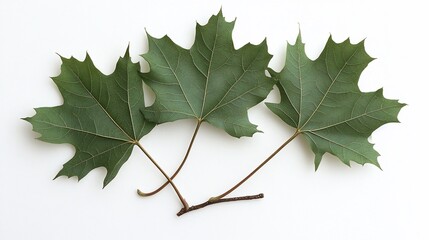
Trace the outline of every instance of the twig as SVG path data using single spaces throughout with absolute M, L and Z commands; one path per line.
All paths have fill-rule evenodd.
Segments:
M 216 199 L 211 199 L 203 203 L 189 207 L 188 209 L 182 208 L 177 214 L 177 216 L 180 216 L 191 211 L 197 210 L 205 207 L 211 205 L 226 202 L 240 201 L 249 200 L 259 199 L 264 198 L 264 194 L 262 193 L 256 195 L 252 195 L 237 197 L 226 198 Z

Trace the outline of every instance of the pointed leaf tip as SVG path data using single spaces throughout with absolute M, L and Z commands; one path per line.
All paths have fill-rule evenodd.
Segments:
M 129 42 L 124 55 L 124 58 L 130 58 L 130 52 L 129 54 L 130 48 L 130 42 Z
M 87 50 L 85 53 L 85 57 L 84 62 L 88 60 L 91 61 L 90 55 L 89 54 Z
M 218 16 L 223 17 L 223 10 L 222 5 L 219 10 L 217 15 L 213 15 L 215 16 Z
M 315 154 L 314 165 L 315 163 L 315 171 L 317 171 L 320 165 L 321 161 L 323 155 L 319 154 Z
M 52 180 L 56 180 L 58 177 L 63 176 L 61 172 L 63 170 L 60 170 L 55 176 Z
M 300 26 L 299 29 L 296 42 L 298 42 L 302 43 L 302 34 Z
M 380 169 L 382 171 L 384 170 L 382 168 L 378 161 L 377 161 L 373 164 Z
M 57 57 L 58 55 L 62 63 L 65 63 L 68 59 L 69 61 L 69 59 L 56 52 L 55 55 L 56 53 Z

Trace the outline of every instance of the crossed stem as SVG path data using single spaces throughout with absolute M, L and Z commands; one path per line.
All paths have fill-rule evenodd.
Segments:
M 287 145 L 298 136 L 301 132 L 298 130 L 288 139 L 281 145 L 269 156 L 244 178 L 228 190 L 221 194 L 217 196 L 209 198 L 208 200 L 202 203 L 189 207 L 186 201 L 180 193 L 175 185 L 172 181 L 178 174 L 181 170 L 185 163 L 189 155 L 196 137 L 201 126 L 202 120 L 198 120 L 197 124 L 190 142 L 185 155 L 181 163 L 172 176 L 170 177 L 164 172 L 152 158 L 142 147 L 140 144 L 137 144 L 142 150 L 161 172 L 165 176 L 167 181 L 159 187 L 153 191 L 149 192 L 143 192 L 138 189 L 137 194 L 143 197 L 151 196 L 159 192 L 169 184 L 172 186 L 179 198 L 183 205 L 183 207 L 177 214 L 178 217 L 186 213 L 193 211 L 215 204 L 226 202 L 249 200 L 260 199 L 264 197 L 264 194 L 262 193 L 254 195 L 249 195 L 237 197 L 225 198 L 228 195 L 234 191 L 244 183 L 256 173 L 275 156 Z
M 173 188 L 181 202 L 183 206 L 183 209 L 188 209 L 189 207 L 188 203 L 186 201 L 176 186 L 172 181 L 172 180 L 158 164 L 152 157 L 143 147 L 138 141 L 134 143 L 143 151 L 143 152 L 156 167 L 164 176 L 167 180 L 168 182 Z
M 192 137 L 190 143 L 188 147 L 185 155 L 181 163 L 174 173 L 170 178 L 172 180 L 174 179 L 181 170 L 185 163 L 188 157 L 193 145 L 194 141 L 199 130 L 202 122 L 202 120 L 198 120 L 197 124 Z M 147 193 L 142 191 L 138 189 L 137 190 L 138 195 L 145 197 L 151 196 L 159 192 L 164 188 L 171 182 L 167 180 L 167 181 L 155 190 Z

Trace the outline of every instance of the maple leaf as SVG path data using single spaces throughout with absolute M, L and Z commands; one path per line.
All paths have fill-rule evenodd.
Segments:
M 255 125 L 248 121 L 247 109 L 263 101 L 276 83 L 271 79 L 265 76 L 265 71 L 272 56 L 267 51 L 266 40 L 258 45 L 247 44 L 239 49 L 235 50 L 232 39 L 232 32 L 235 22 L 226 22 L 220 10 L 218 15 L 213 15 L 205 26 L 197 24 L 195 41 L 191 49 L 185 49 L 177 45 L 167 36 L 157 39 L 148 35 L 149 51 L 143 55 L 150 65 L 150 72 L 142 74 L 145 83 L 152 88 L 157 96 L 153 105 L 143 110 L 146 118 L 157 123 L 161 123 L 190 118 L 196 119 L 200 122 L 207 122 L 224 130 L 234 137 L 251 136 L 258 131 Z
M 52 107 L 37 108 L 35 116 L 24 119 L 33 125 L 33 130 L 41 134 L 40 140 L 52 143 L 70 143 L 75 147 L 76 152 L 72 159 L 65 164 L 56 177 L 63 175 L 69 177 L 76 176 L 80 179 L 87 175 L 93 168 L 102 167 L 107 168 L 107 174 L 104 180 L 105 187 L 117 174 L 122 165 L 128 160 L 134 146 L 140 138 L 152 130 L 154 124 L 145 120 L 140 110 L 144 105 L 144 98 L 141 78 L 139 74 L 139 64 L 133 63 L 130 58 L 128 48 L 124 56 L 118 60 L 115 71 L 109 75 L 105 75 L 96 68 L 88 54 L 83 62 L 73 58 L 67 59 L 62 57 L 61 74 L 52 78 L 64 98 L 64 105 Z
M 280 104 L 267 103 L 268 108 L 289 125 L 297 129 L 297 133 L 302 133 L 308 141 L 315 156 L 315 167 L 318 168 L 323 155 L 327 152 L 336 156 L 347 165 L 352 161 L 362 164 L 369 163 L 379 166 L 377 159 L 379 155 L 373 148 L 373 144 L 367 141 L 372 132 L 385 123 L 398 122 L 397 116 L 400 110 L 404 105 L 396 100 L 384 99 L 381 88 L 375 92 L 361 92 L 358 86 L 358 81 L 361 73 L 373 59 L 365 51 L 363 41 L 357 44 L 351 44 L 349 39 L 337 45 L 330 37 L 323 51 L 317 59 L 313 61 L 306 56 L 300 33 L 294 45 L 288 44 L 284 69 L 279 73 L 269 70 L 272 77 L 278 80 L 278 85 L 281 95 L 281 100 Z

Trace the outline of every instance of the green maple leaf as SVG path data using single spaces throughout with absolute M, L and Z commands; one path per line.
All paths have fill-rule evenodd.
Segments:
M 88 55 L 83 62 L 73 58 L 68 59 L 62 58 L 61 72 L 59 76 L 52 78 L 64 98 L 64 105 L 53 107 L 36 108 L 36 116 L 24 119 L 33 124 L 33 130 L 41 134 L 39 139 L 51 143 L 71 143 L 76 150 L 74 157 L 65 164 L 57 176 L 76 176 L 81 179 L 96 167 L 103 167 L 107 169 L 107 174 L 104 180 L 105 187 L 117 174 L 122 165 L 128 160 L 134 146 L 142 136 L 150 132 L 155 125 L 145 120 L 140 110 L 144 105 L 144 98 L 142 84 L 139 69 L 139 65 L 132 62 L 127 49 L 126 55 L 118 60 L 115 71 L 111 74 L 106 76 L 97 69 Z
M 398 121 L 397 116 L 400 110 L 405 105 L 395 100 L 384 99 L 381 88 L 375 92 L 361 92 L 357 84 L 361 73 L 373 59 L 365 51 L 363 41 L 357 44 L 351 44 L 349 39 L 337 45 L 330 37 L 323 51 L 317 59 L 313 61 L 306 56 L 300 33 L 294 46 L 288 44 L 287 50 L 285 68 L 279 73 L 270 70 L 270 74 L 279 81 L 278 85 L 281 95 L 281 100 L 280 104 L 268 103 L 268 108 L 289 125 L 297 129 L 297 133 L 302 133 L 308 141 L 315 156 L 315 165 L 317 170 L 323 155 L 327 152 L 336 156 L 347 165 L 352 161 L 362 164 L 369 163 L 379 166 L 377 159 L 379 155 L 373 148 L 373 144 L 368 142 L 368 138 L 377 128 L 386 123 Z
M 231 135 L 237 137 L 253 135 L 257 130 L 256 126 L 248 121 L 247 109 L 262 101 L 272 89 L 275 82 L 269 78 L 265 76 L 265 71 L 272 56 L 267 52 L 267 47 L 265 39 L 260 45 L 248 44 L 237 50 L 233 47 L 232 32 L 235 22 L 226 22 L 220 10 L 218 15 L 212 16 L 205 26 L 197 24 L 195 41 L 191 49 L 185 49 L 177 45 L 167 36 L 157 39 L 148 35 L 149 45 L 149 52 L 143 55 L 150 65 L 150 72 L 142 74 L 144 81 L 152 88 L 156 95 L 156 99 L 153 105 L 143 110 L 146 118 L 152 121 L 159 123 L 174 121 L 180 119 L 197 119 L 201 122 L 205 121 L 224 130 Z

